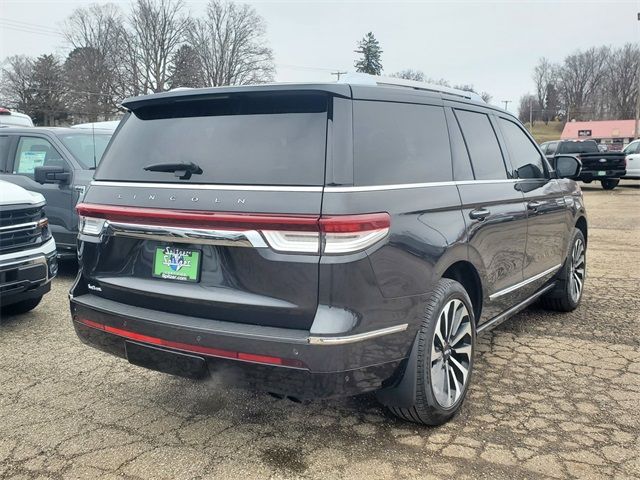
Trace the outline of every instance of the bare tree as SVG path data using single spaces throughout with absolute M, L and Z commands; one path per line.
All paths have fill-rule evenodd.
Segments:
M 135 52 L 133 60 L 136 62 L 142 83 L 142 92 L 160 92 L 167 89 L 170 76 L 170 61 L 182 43 L 184 33 L 189 27 L 189 18 L 183 14 L 183 4 L 181 0 L 137 0 L 133 7 L 131 17 L 131 25 L 133 48 Z
M 197 54 L 201 64 L 206 82 L 211 86 L 271 82 L 275 73 L 272 50 L 267 46 L 265 35 L 266 29 L 264 21 L 250 5 L 223 2 L 219 0 L 209 0 L 205 18 L 193 20 L 193 23 L 186 33 L 187 41 Z
M 605 47 L 592 48 L 583 52 L 577 52 L 567 57 L 559 71 L 561 91 L 567 112 L 569 122 L 572 118 L 583 119 L 590 119 L 595 111 L 594 102 L 605 77 L 605 64 L 606 58 L 609 53 L 609 49 Z
M 65 23 L 63 31 L 68 44 L 72 49 L 65 63 L 67 85 L 69 88 L 70 104 L 77 117 L 95 121 L 101 115 L 108 119 L 116 109 L 117 104 L 130 90 L 125 86 L 130 82 L 123 80 L 127 71 L 124 50 L 126 35 L 123 25 L 122 15 L 118 7 L 112 4 L 93 4 L 75 10 Z
M 406 69 L 395 73 L 390 76 L 401 79 L 410 80 L 424 82 L 425 80 L 425 75 L 423 71 L 410 69 Z
M 31 115 L 33 114 L 33 101 L 35 92 L 33 89 L 33 67 L 34 63 L 33 59 L 24 55 L 17 55 L 8 58 L 4 61 L 0 74 L 0 86 L 1 104 L 3 105 Z
M 610 109 L 609 116 L 613 118 L 633 118 L 635 111 L 636 101 L 638 94 L 638 83 L 640 76 L 640 46 L 633 44 L 627 44 L 622 47 L 612 52 L 607 59 L 605 75 L 606 75 L 604 89 L 603 87 L 604 100 Z

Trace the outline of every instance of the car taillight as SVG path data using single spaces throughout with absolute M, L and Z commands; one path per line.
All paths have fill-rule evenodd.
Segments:
M 277 252 L 297 253 L 347 254 L 366 249 L 387 236 L 390 225 L 390 216 L 387 212 L 350 215 L 279 215 L 184 211 L 88 204 L 80 203 L 76 208 L 80 216 L 80 232 L 86 235 L 98 236 L 102 233 L 105 223 L 109 221 L 142 225 L 159 225 L 168 227 L 244 231 L 250 230 L 260 232 L 270 247 Z

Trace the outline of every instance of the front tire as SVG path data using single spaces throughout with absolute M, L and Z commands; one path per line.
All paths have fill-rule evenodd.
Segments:
M 466 396 L 473 366 L 473 355 L 475 344 L 475 323 L 472 304 L 466 291 L 460 283 L 449 279 L 441 279 L 437 284 L 426 308 L 424 318 L 414 346 L 417 350 L 417 359 L 414 371 L 405 371 L 404 375 L 414 376 L 415 384 L 415 397 L 413 405 L 407 408 L 389 407 L 393 414 L 404 420 L 425 425 L 440 425 L 451 419 L 460 409 Z
M 2 314 L 10 314 L 14 315 L 27 313 L 37 307 L 41 300 L 42 300 L 42 296 L 39 297 L 25 300 L 9 305 L 2 307 Z
M 605 190 L 612 190 L 618 185 L 620 180 L 618 179 L 604 179 L 601 181 L 602 187 Z
M 543 306 L 551 310 L 563 312 L 567 312 L 575 310 L 581 301 L 586 275 L 586 242 L 583 234 L 579 229 L 575 228 L 573 234 L 569 253 L 559 274 L 556 287 L 541 299 Z

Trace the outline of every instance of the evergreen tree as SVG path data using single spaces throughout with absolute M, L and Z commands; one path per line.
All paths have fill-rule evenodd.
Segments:
M 358 49 L 354 52 L 361 54 L 362 58 L 355 62 L 356 71 L 373 75 L 380 75 L 382 72 L 381 55 L 383 52 L 380 48 L 379 43 L 371 31 L 365 35 L 365 37 L 358 44 Z
M 58 120 L 62 120 L 66 118 L 68 114 L 65 101 L 67 91 L 64 78 L 64 70 L 58 58 L 52 54 L 45 54 L 37 58 L 34 63 L 33 70 L 34 112 L 34 121 L 39 125 L 55 125 Z
M 203 78 L 204 76 L 197 52 L 189 45 L 184 44 L 178 49 L 172 57 L 169 83 L 170 88 L 185 87 L 197 88 L 205 86 Z

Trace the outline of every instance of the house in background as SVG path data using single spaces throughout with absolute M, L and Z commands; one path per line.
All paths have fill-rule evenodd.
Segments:
M 607 146 L 609 150 L 620 150 L 635 138 L 635 120 L 583 121 L 566 122 L 560 139 L 575 140 L 585 140 L 590 139 Z

